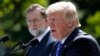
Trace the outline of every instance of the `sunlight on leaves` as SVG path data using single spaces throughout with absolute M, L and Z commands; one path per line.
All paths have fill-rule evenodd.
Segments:
M 3 17 L 4 15 L 3 11 L 0 10 L 0 17 Z
M 95 37 L 100 37 L 100 11 L 97 11 L 94 15 L 90 15 L 87 19 L 88 26 L 89 30 L 88 31 L 91 31 L 89 32 L 93 33 L 93 35 L 97 36 Z M 92 30 L 90 30 L 90 29 L 91 29 Z

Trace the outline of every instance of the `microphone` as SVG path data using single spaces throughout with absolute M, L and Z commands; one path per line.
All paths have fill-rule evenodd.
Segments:
M 33 39 L 31 40 L 27 43 L 25 44 L 21 41 L 19 41 L 15 46 L 14 44 L 13 48 L 8 51 L 5 55 L 6 56 L 7 56 L 21 49 L 24 49 L 28 47 L 29 46 L 35 46 L 40 43 L 39 42 L 37 39 Z M 19 48 L 15 49 L 18 45 L 19 45 Z
M 22 43 L 22 41 L 18 41 L 20 42 L 16 42 L 18 43 L 16 44 L 9 50 L 8 51 L 4 56 L 6 56 L 10 55 L 13 50 L 20 44 Z
M 29 46 L 35 46 L 39 44 L 39 41 L 37 39 L 33 39 L 28 42 L 29 43 L 23 44 L 25 43 L 20 44 L 20 49 L 24 49 Z
M 1 39 L 0 37 L 0 42 L 5 42 L 9 40 L 9 38 L 6 34 L 6 36 L 3 36 Z

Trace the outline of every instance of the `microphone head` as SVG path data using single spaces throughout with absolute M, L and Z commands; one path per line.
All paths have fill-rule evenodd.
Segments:
M 39 44 L 39 41 L 37 39 L 33 39 L 28 42 L 29 43 L 23 44 L 25 43 L 20 44 L 20 48 L 23 49 L 27 48 L 29 46 L 35 46 Z
M 2 36 L 4 37 L 0 38 L 0 42 L 5 42 L 9 40 L 9 37 L 7 36 Z
M 30 45 L 33 46 L 40 44 L 38 43 L 40 42 L 36 39 L 32 39 L 34 40 L 30 41 Z
M 18 49 L 24 49 L 28 47 L 29 46 L 35 46 L 39 44 L 39 41 L 37 39 L 33 39 L 28 42 L 29 43 L 24 44 L 23 41 L 20 45 L 20 48 Z

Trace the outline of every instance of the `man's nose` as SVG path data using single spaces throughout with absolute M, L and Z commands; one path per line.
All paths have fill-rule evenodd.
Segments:
M 54 26 L 54 22 L 50 20 L 49 21 L 48 23 L 50 27 L 53 27 Z
M 32 22 L 29 24 L 27 24 L 31 27 L 36 27 L 36 23 Z

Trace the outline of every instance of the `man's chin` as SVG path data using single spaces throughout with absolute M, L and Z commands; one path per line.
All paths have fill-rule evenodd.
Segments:
M 36 30 L 29 30 L 30 34 L 34 36 L 37 36 L 38 35 L 38 31 Z
M 57 40 L 61 40 L 61 37 L 57 35 L 53 35 L 53 38 Z

